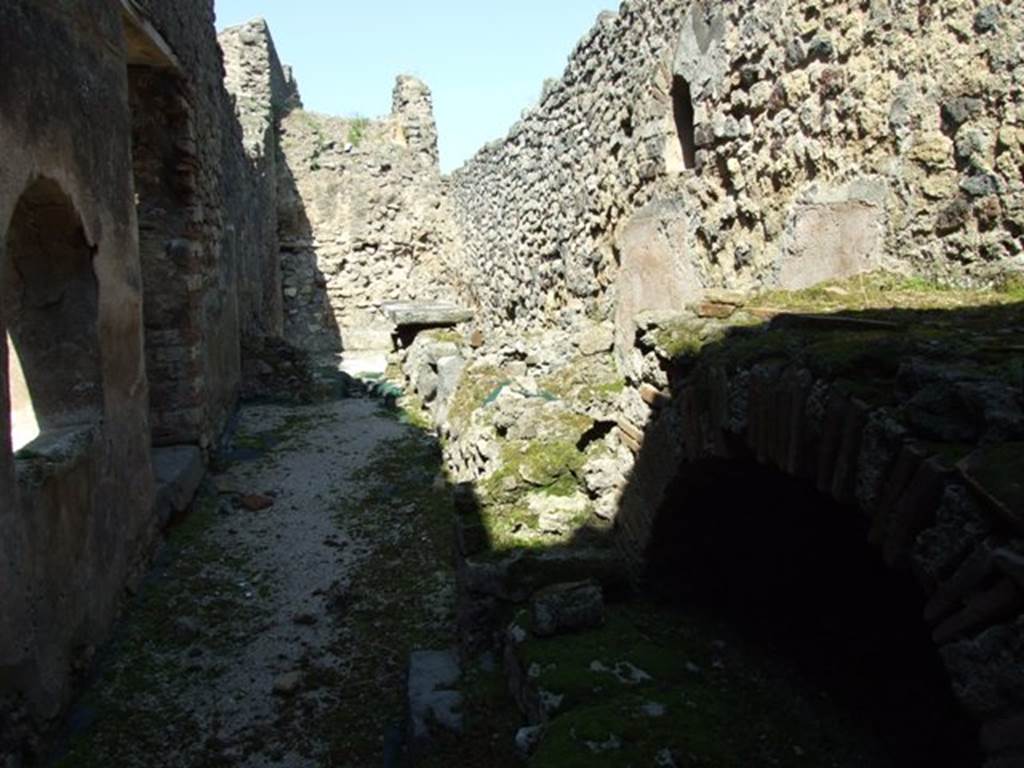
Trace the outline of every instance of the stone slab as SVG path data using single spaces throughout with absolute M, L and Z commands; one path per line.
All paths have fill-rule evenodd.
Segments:
M 421 749 L 429 742 L 431 735 L 440 729 L 457 734 L 462 733 L 463 721 L 461 710 L 462 696 L 456 689 L 461 676 L 461 669 L 456 651 L 452 649 L 442 650 L 420 650 L 412 652 L 409 659 L 408 683 L 409 726 L 413 749 Z
M 472 311 L 450 303 L 442 302 L 389 302 L 381 305 L 381 312 L 399 327 L 416 326 L 452 326 L 471 321 L 475 315 Z
M 980 448 L 958 464 L 959 472 L 1003 517 L 1020 531 L 1024 531 L 1024 443 L 1004 443 Z
M 186 510 L 193 500 L 205 473 L 205 467 L 199 446 L 185 445 L 154 448 L 152 454 L 152 463 L 157 490 L 156 495 L 156 508 L 161 524 L 166 524 L 171 517 Z
M 795 208 L 789 228 L 787 244 L 779 261 L 778 286 L 784 289 L 794 290 L 804 289 L 828 280 L 849 277 L 869 270 L 878 264 L 882 250 L 884 226 L 884 212 L 881 207 L 857 201 L 845 201 L 822 205 L 802 205 Z
M 388 354 L 383 351 L 366 351 L 362 352 L 347 352 L 342 355 L 338 366 L 339 370 L 354 377 L 373 376 L 381 376 L 386 372 L 388 364 Z
M 556 584 L 539 590 L 531 599 L 530 607 L 532 620 L 532 629 L 536 635 L 543 637 L 598 627 L 604 622 L 604 603 L 602 590 L 599 584 L 589 581 Z

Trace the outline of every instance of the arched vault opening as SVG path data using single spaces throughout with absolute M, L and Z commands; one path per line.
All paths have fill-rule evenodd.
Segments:
M 739 633 L 783 659 L 873 731 L 896 765 L 980 766 L 975 727 L 960 710 L 923 617 L 923 595 L 909 572 L 889 570 L 868 542 L 867 521 L 856 511 L 817 491 L 812 484 L 749 460 L 712 458 L 685 463 L 669 487 L 654 522 L 647 558 L 646 579 L 652 589 L 687 609 L 706 612 L 736 628 Z

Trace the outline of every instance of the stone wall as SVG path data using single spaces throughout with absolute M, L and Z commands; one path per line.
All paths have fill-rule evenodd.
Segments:
M 989 372 L 978 362 L 990 354 L 1004 366 L 1019 366 L 1022 357 L 1011 342 L 998 351 L 979 342 L 984 334 L 997 330 L 1006 338 L 1024 335 L 1020 292 L 923 290 L 919 279 L 907 279 L 900 298 L 877 277 L 829 283 L 829 293 L 813 290 L 791 301 L 789 314 L 766 308 L 768 299 L 745 307 L 740 299 L 692 307 L 689 316 L 646 315 L 637 347 L 645 354 L 644 372 L 629 418 L 619 417 L 619 440 L 637 457 L 616 500 L 616 539 L 629 561 L 646 566 L 662 515 L 701 516 L 720 512 L 690 503 L 690 491 L 672 482 L 703 459 L 755 462 L 797 480 L 838 502 L 894 576 L 912 573 L 928 631 L 963 710 L 980 727 L 980 742 L 992 768 L 1024 761 L 1024 689 L 1022 682 L 1024 610 L 1024 510 L 1014 492 L 1023 466 L 1017 444 L 1024 436 L 1024 395 L 1020 378 Z M 773 515 L 775 504 L 767 498 L 758 513 Z
M 6 157 L 0 172 L 0 325 L 20 329 L 10 348 L 0 341 L 0 762 L 17 751 L 18 742 L 32 726 L 56 717 L 70 697 L 73 675 L 83 673 L 115 614 L 121 591 L 153 536 L 153 481 L 150 467 L 147 390 L 143 343 L 142 286 L 132 181 L 131 130 L 124 35 L 118 2 L 11 0 L 0 13 L 0 144 Z M 52 340 L 61 363 L 34 370 L 31 343 L 46 337 L 21 333 L 26 319 L 64 329 L 70 296 L 89 296 L 91 322 L 79 315 L 79 330 L 97 339 L 91 361 L 77 357 L 90 347 L 74 343 L 66 356 L 68 338 Z M 10 440 L 9 375 L 18 357 L 43 434 L 15 457 Z M 83 409 L 73 419 L 47 424 L 41 395 L 65 385 L 64 402 L 82 396 L 80 373 L 98 368 L 96 408 Z M 26 243 L 13 233 L 24 225 L 32 244 L 53 261 L 13 267 Z M 28 267 L 54 269 L 41 294 L 31 292 Z M 75 276 L 60 263 L 72 256 L 90 277 Z M 23 208 L 35 189 L 47 192 L 37 207 Z M 63 222 L 71 222 L 75 233 L 69 238 Z M 66 299 L 54 304 L 51 289 Z
M 277 224 L 277 184 L 279 153 L 278 135 L 281 118 L 291 110 L 302 106 L 291 71 L 280 63 L 268 26 L 264 20 L 258 19 L 246 24 L 224 30 L 218 37 L 224 57 L 226 75 L 225 84 L 234 102 L 235 111 L 242 129 L 246 162 L 236 169 L 230 186 L 239 192 L 233 196 L 232 224 L 236 238 L 240 220 L 248 227 L 241 241 L 256 247 L 259 258 L 241 258 L 239 301 L 243 335 L 248 337 L 281 336 L 283 329 L 283 314 Z
M 223 170 L 231 158 L 225 157 L 226 137 L 239 130 L 228 119 L 228 101 L 223 85 L 223 69 L 214 31 L 212 2 L 198 0 L 180 5 L 149 1 L 137 4 L 146 19 L 165 40 L 179 63 L 178 72 L 163 75 L 179 116 L 160 122 L 166 108 L 153 104 L 154 90 L 138 92 L 133 110 L 136 121 L 133 143 L 137 147 L 146 142 L 170 145 L 150 167 L 153 173 L 148 180 L 138 167 L 140 158 L 136 152 L 140 212 L 147 209 L 147 189 L 155 185 L 172 188 L 175 198 L 169 205 L 157 200 L 153 208 L 162 219 L 155 236 L 147 240 L 148 217 L 141 214 L 143 277 L 146 293 L 147 350 L 149 379 L 153 382 L 152 409 L 154 440 L 160 444 L 197 443 L 207 447 L 222 427 L 234 403 L 240 379 L 237 253 L 244 253 L 229 235 L 224 211 L 230 208 Z M 154 105 L 149 134 L 140 135 L 139 115 Z
M 1018 4 L 945 0 L 930 3 L 774 0 L 708 4 L 672 0 L 628 0 L 617 14 L 605 13 L 573 52 L 562 80 L 546 84 L 541 100 L 502 140 L 485 148 L 452 177 L 452 199 L 463 251 L 463 292 L 480 306 L 485 322 L 525 327 L 571 320 L 585 314 L 604 319 L 618 313 L 621 346 L 627 346 L 633 316 L 641 310 L 672 308 L 710 288 L 798 287 L 879 265 L 908 269 L 960 283 L 984 284 L 1009 265 L 1020 266 L 1024 210 L 1020 36 L 1024 13 Z
M 154 464 L 150 444 L 179 446 L 194 484 L 202 473 L 202 456 L 223 430 L 240 394 L 242 333 L 251 340 L 281 332 L 281 317 L 276 238 L 276 173 L 243 140 L 243 130 L 223 83 L 224 71 L 215 31 L 212 0 L 166 3 L 138 0 L 16 2 L 2 10 L 0 57 L 6 75 L 0 83 L 0 145 L 9 159 L 0 172 L 0 329 L 9 332 L 9 342 L 0 344 L 0 649 L 0 762 L 32 754 L 31 737 L 54 723 L 108 631 L 124 591 L 145 564 L 166 511 L 154 491 Z M 160 482 L 179 488 L 176 468 Z
M 389 325 L 377 311 L 382 301 L 443 298 L 448 294 L 441 276 L 451 250 L 451 225 L 438 164 L 437 139 L 429 88 L 412 77 L 398 77 L 392 115 L 376 122 L 358 118 L 335 118 L 295 109 L 281 121 L 282 160 L 279 164 L 279 227 L 284 293 L 286 339 L 304 349 L 319 352 L 390 347 Z

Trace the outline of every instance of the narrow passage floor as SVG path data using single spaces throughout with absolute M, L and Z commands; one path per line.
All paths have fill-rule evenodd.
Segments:
M 389 763 L 399 748 L 404 706 L 404 677 L 409 651 L 419 648 L 443 648 L 455 645 L 455 586 L 451 562 L 450 497 L 439 478 L 441 454 L 434 438 L 400 420 L 378 400 L 354 398 L 307 406 L 245 406 L 226 461 L 205 483 L 194 512 L 172 529 L 147 580 L 128 606 L 110 645 L 101 652 L 95 677 L 74 709 L 56 765 L 68 768 L 236 766 L 359 767 Z

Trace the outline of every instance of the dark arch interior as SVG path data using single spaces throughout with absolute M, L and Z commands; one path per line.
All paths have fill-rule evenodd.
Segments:
M 21 197 L 15 209 L 8 234 L 2 272 L 3 321 L 12 348 L 10 366 L 18 365 L 21 372 L 12 383 L 12 410 L 31 408 L 41 431 L 72 426 L 97 420 L 102 412 L 102 393 L 98 336 L 98 285 L 93 269 L 93 249 L 87 241 L 78 215 L 71 201 L 55 182 L 44 178 L 36 181 Z
M 695 114 L 690 85 L 686 79 L 680 76 L 674 76 L 671 94 L 673 106 L 673 113 L 677 137 L 680 144 L 684 169 L 694 169 L 696 165 Z
M 729 623 L 744 636 L 784 658 L 872 728 L 897 765 L 981 766 L 975 728 L 959 710 L 922 616 L 923 599 L 910 573 L 889 571 L 867 543 L 866 523 L 858 513 L 815 491 L 811 485 L 750 461 L 705 460 L 683 466 L 655 520 L 647 577 L 653 590 L 677 605 L 706 612 Z

